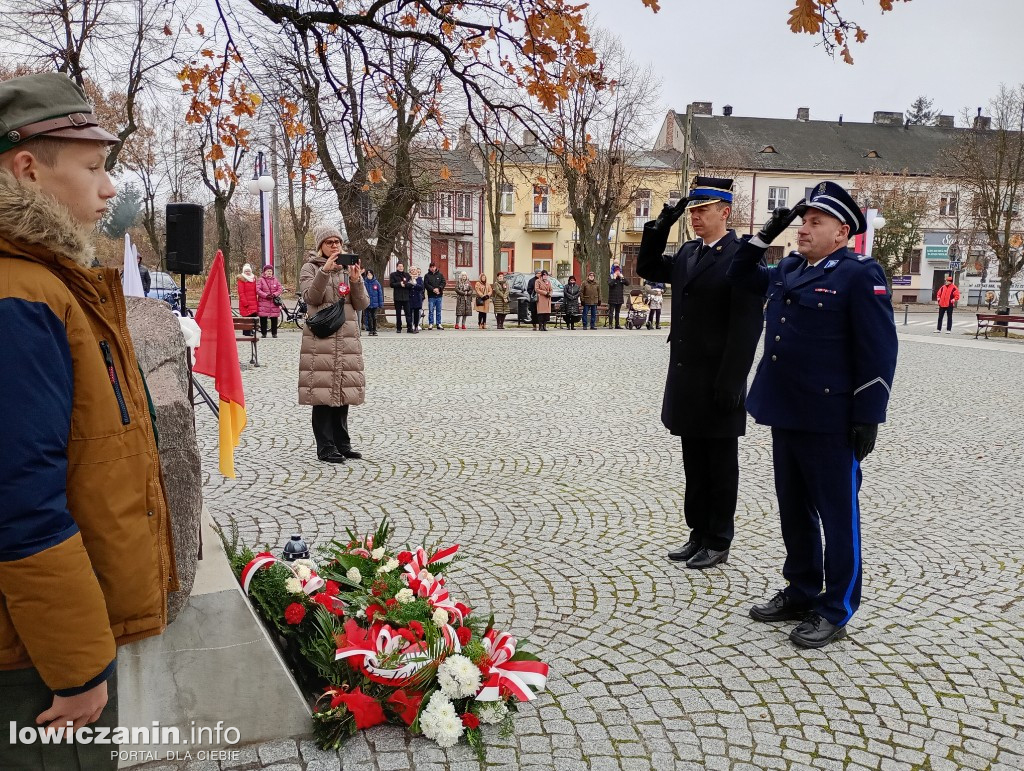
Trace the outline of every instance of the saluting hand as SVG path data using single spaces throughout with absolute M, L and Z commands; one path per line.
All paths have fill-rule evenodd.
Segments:
M 664 204 L 661 212 L 655 220 L 654 229 L 658 231 L 667 233 L 684 212 L 689 199 L 685 197 L 678 200 L 674 207 L 668 204 Z
M 806 206 L 803 199 L 791 209 L 783 207 L 776 208 L 769 219 L 757 234 L 757 238 L 764 243 L 769 244 L 790 226 L 795 219 L 806 211 Z

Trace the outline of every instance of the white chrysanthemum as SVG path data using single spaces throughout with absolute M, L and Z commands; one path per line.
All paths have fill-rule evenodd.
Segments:
M 399 563 L 395 558 L 390 558 L 388 561 L 380 565 L 377 570 L 377 574 L 385 574 L 393 571 L 399 567 Z
M 376 561 L 380 561 L 383 556 L 385 552 L 384 547 L 379 547 L 372 550 L 371 555 L 372 559 Z
M 481 674 L 479 668 L 467 657 L 457 654 L 448 657 L 438 668 L 438 682 L 443 692 L 449 697 L 455 699 L 464 698 L 475 695 L 481 686 Z
M 352 567 L 347 571 L 346 576 L 348 580 L 354 583 L 360 583 L 362 579 L 361 574 L 357 567 Z
M 285 587 L 288 592 L 295 594 L 300 594 L 303 592 L 302 583 L 298 578 L 290 577 L 285 580 Z
M 445 626 L 449 621 L 449 616 L 446 610 L 442 608 L 437 608 L 432 615 L 432 621 L 439 627 Z
M 298 565 L 296 568 L 296 573 L 299 579 L 306 581 L 312 576 L 312 572 L 310 568 L 303 565 Z
M 360 608 L 356 613 L 356 617 L 359 618 L 364 618 L 366 617 L 366 613 L 364 609 Z
M 400 604 L 407 604 L 413 602 L 415 598 L 414 592 L 408 588 L 400 589 L 395 596 L 396 601 Z
M 441 747 L 450 747 L 455 745 L 464 733 L 464 728 L 452 704 L 442 692 L 438 691 L 432 695 L 430 700 L 419 716 L 420 727 L 426 737 L 432 739 Z
M 476 713 L 482 723 L 495 725 L 502 722 L 507 714 L 509 710 L 503 701 L 495 701 L 493 702 L 485 702 L 479 703 Z
M 315 569 L 315 564 L 312 560 L 304 559 L 298 559 L 293 563 L 296 567 L 301 566 L 308 568 L 311 570 Z

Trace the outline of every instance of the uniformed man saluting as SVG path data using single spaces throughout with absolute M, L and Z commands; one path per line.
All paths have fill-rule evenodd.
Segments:
M 890 295 L 882 268 L 875 260 L 847 251 L 848 238 L 867 229 L 862 211 L 846 191 L 834 182 L 821 182 L 806 201 L 791 209 L 776 209 L 764 228 L 738 251 L 727 274 L 737 285 L 767 297 L 764 353 L 747 399 L 747 409 L 757 422 L 772 427 L 775 483 L 787 556 L 782 572 L 789 585 L 765 603 L 752 607 L 749 614 L 758 621 L 803 620 L 789 636 L 800 647 L 820 648 L 845 635 L 845 626 L 859 606 L 861 594 L 861 544 L 858 497 L 861 480 L 861 462 L 874 448 L 878 424 L 884 422 L 897 359 L 897 342 Z M 798 249 L 772 268 L 758 264 L 766 248 L 798 215 L 804 218 L 798 233 Z
M 731 285 L 726 275 L 734 254 L 743 243 L 727 225 L 732 203 L 732 179 L 697 177 L 689 196 L 671 207 L 667 206 L 656 220 L 645 225 L 636 269 L 643 278 L 672 284 L 670 359 L 662 410 L 662 421 L 672 434 L 680 436 L 686 482 L 684 508 L 689 537 L 686 543 L 668 554 L 670 560 L 685 561 L 687 568 L 706 569 L 727 561 L 733 536 L 738 484 L 738 437 L 745 433 L 746 416 L 743 405 L 746 392 L 746 382 L 762 327 L 762 299 Z M 698 239 L 686 242 L 675 255 L 663 255 L 671 226 L 686 210 Z

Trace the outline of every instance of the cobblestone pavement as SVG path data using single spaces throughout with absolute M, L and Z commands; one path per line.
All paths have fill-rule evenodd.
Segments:
M 369 401 L 350 415 L 355 444 L 367 459 L 338 467 L 315 461 L 307 409 L 295 405 L 298 334 L 260 342 L 262 367 L 243 372 L 250 421 L 236 454 L 237 481 L 221 479 L 215 472 L 215 424 L 207 412 L 198 421 L 207 465 L 206 500 L 220 525 L 234 515 L 246 541 L 279 545 L 294 531 L 317 541 L 353 523 L 365 531 L 386 514 L 397 526 L 398 542 L 461 542 L 465 558 L 451 578 L 471 606 L 492 609 L 499 625 L 527 638 L 553 669 L 547 693 L 520 712 L 514 738 L 490 738 L 486 768 L 627 769 L 713 768 L 1022 769 L 1024 765 L 1024 480 L 1023 353 L 980 342 L 924 344 L 903 336 L 890 419 L 863 468 L 864 601 L 846 639 L 816 653 L 797 650 L 787 640 L 789 625 L 762 625 L 748 619 L 747 608 L 781 588 L 782 547 L 773 488 L 768 430 L 753 425 L 740 447 L 742 475 L 736 540 L 726 568 L 692 572 L 664 559 L 665 551 L 685 540 L 682 519 L 683 480 L 679 447 L 658 421 L 667 352 L 662 332 L 446 332 L 364 339 Z M 448 751 L 385 726 L 353 738 L 338 755 L 291 738 L 253 748 L 233 768 L 318 769 L 477 769 L 476 757 L 465 745 Z

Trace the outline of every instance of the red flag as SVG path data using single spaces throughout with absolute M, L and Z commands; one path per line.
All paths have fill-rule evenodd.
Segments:
M 227 288 L 223 256 L 219 249 L 212 264 L 195 319 L 202 332 L 200 344 L 195 353 L 194 372 L 214 377 L 220 403 L 219 415 L 220 471 L 226 477 L 234 478 L 233 451 L 239 443 L 240 434 L 246 423 L 244 394 L 230 301 Z

